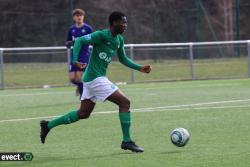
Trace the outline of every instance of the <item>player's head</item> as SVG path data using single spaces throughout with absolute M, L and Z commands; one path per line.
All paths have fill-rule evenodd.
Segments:
M 114 31 L 118 34 L 121 34 L 126 30 L 127 26 L 127 20 L 125 14 L 122 13 L 117 11 L 115 11 L 111 13 L 109 17 L 109 21 L 110 27 L 112 27 Z
M 76 24 L 82 24 L 84 20 L 85 12 L 84 10 L 80 9 L 74 9 L 72 12 L 73 19 Z

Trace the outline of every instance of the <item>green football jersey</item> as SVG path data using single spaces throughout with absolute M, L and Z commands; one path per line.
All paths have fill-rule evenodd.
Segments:
M 75 41 L 73 49 L 73 64 L 77 63 L 79 53 L 83 45 L 87 45 L 88 44 L 93 45 L 93 49 L 90 58 L 88 65 L 86 69 L 82 78 L 83 82 L 89 82 L 100 76 L 106 76 L 107 67 L 112 60 L 113 55 L 117 55 L 120 62 L 125 65 L 131 68 L 136 70 L 140 70 L 141 66 L 135 63 L 130 59 L 127 57 L 124 48 L 124 41 L 123 37 L 119 34 L 115 36 L 112 36 L 110 31 L 109 29 L 105 29 L 100 31 L 99 31 L 77 38 Z

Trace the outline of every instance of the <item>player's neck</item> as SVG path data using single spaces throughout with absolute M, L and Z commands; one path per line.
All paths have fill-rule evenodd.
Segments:
M 110 32 L 113 37 L 114 37 L 119 33 L 116 33 L 114 29 L 113 28 L 113 27 L 108 28 L 110 29 Z
M 80 22 L 82 23 L 75 23 L 76 27 L 82 27 L 84 24 L 84 22 Z

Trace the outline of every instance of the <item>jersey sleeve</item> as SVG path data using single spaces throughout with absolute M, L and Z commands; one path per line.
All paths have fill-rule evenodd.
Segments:
M 69 29 L 68 32 L 66 41 L 72 41 L 72 36 L 71 29 Z
M 135 70 L 139 70 L 138 71 L 141 69 L 141 65 L 138 64 L 134 62 L 134 61 L 127 57 L 124 49 L 124 41 L 122 38 L 121 41 L 120 46 L 117 52 L 118 54 L 118 58 L 120 62 L 126 66 Z
M 93 31 L 93 29 L 90 25 L 88 29 L 90 30 L 88 30 L 89 32 L 87 33 L 92 33 Z
M 96 31 L 96 32 L 86 35 L 83 36 L 76 39 L 74 43 L 73 50 L 73 61 L 72 59 L 73 64 L 77 63 L 78 58 L 79 54 L 79 53 L 81 49 L 84 45 L 99 45 L 97 44 L 101 43 L 102 39 L 102 33 L 100 31 Z

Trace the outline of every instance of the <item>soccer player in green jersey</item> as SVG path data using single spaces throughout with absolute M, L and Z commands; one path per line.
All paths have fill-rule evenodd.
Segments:
M 118 88 L 118 87 L 108 80 L 106 76 L 106 71 L 108 66 L 111 61 L 113 56 L 117 54 L 119 61 L 126 66 L 144 73 L 149 73 L 151 69 L 150 65 L 146 65 L 142 66 L 134 62 L 126 56 L 124 48 L 124 41 L 122 35 L 125 30 L 127 26 L 127 22 L 126 17 L 123 13 L 119 12 L 113 12 L 109 17 L 109 21 L 110 25 L 109 29 L 106 29 L 89 34 L 78 38 L 75 42 L 73 49 L 73 63 L 80 68 L 83 68 L 83 64 L 77 61 L 78 59 L 78 54 L 82 47 L 86 45 L 93 45 L 93 50 L 89 62 L 89 64 L 82 78 L 83 82 L 83 93 L 81 97 L 81 104 L 79 110 L 74 110 L 64 115 L 49 121 L 43 120 L 40 122 L 41 130 L 40 134 L 41 142 L 44 143 L 47 135 L 51 129 L 59 125 L 65 124 L 69 124 L 77 121 L 81 119 L 87 119 L 90 115 L 94 108 L 97 100 L 103 101 L 107 100 L 112 102 L 119 106 L 119 116 L 123 137 L 121 148 L 125 150 L 130 150 L 134 152 L 142 152 L 145 150 L 134 143 L 132 140 L 130 134 L 131 119 L 130 106 L 130 101 Z

